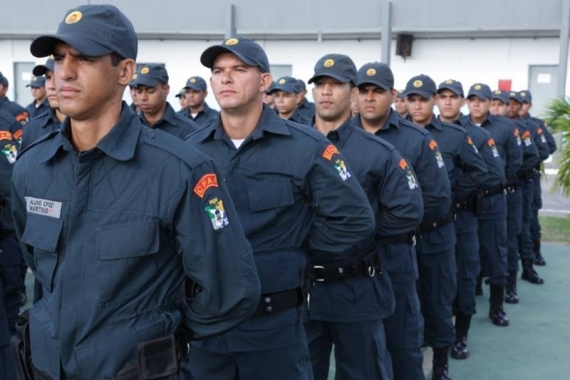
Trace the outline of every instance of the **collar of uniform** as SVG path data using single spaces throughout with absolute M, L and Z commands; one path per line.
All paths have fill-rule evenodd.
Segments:
M 492 123 L 491 119 L 492 115 L 488 111 L 485 121 L 480 125 L 483 127 L 491 124 Z M 471 119 L 470 115 L 466 115 L 466 119 L 471 123 L 474 125 L 476 125 L 475 124 Z
M 129 108 L 127 104 L 123 101 L 121 114 L 119 119 L 115 126 L 109 132 L 109 133 L 100 140 L 96 147 L 109 156 L 119 161 L 127 161 L 133 157 L 141 129 L 141 125 L 136 116 Z M 70 119 L 66 119 L 60 131 L 54 138 L 50 145 L 42 152 L 44 154 L 40 158 L 40 162 L 44 162 L 50 159 L 62 148 L 67 151 L 73 151 L 74 149 L 69 138 Z
M 327 138 L 332 142 L 340 142 L 341 145 L 345 145 L 344 144 L 354 129 L 353 123 L 349 117 L 340 127 L 327 133 Z
M 143 123 L 145 125 L 149 127 L 150 128 L 160 128 L 163 123 L 167 123 L 171 125 L 176 126 L 175 116 L 175 112 L 171 105 L 167 102 L 166 105 L 164 113 L 161 119 L 153 125 L 151 126 L 148 122 L 143 112 L 140 112 L 139 117 Z
M 432 118 L 429 124 L 426 125 L 426 127 L 432 126 L 434 128 L 440 131 L 443 131 L 443 126 L 441 121 L 434 116 L 432 116 Z
M 390 126 L 395 126 L 393 127 L 399 128 L 400 120 L 401 119 L 399 115 L 392 109 L 390 111 L 390 115 L 387 121 L 380 129 L 382 130 L 386 130 L 390 128 Z

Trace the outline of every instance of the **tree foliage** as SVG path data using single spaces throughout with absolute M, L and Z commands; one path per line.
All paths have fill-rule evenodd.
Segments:
M 545 121 L 552 133 L 560 133 L 561 137 L 559 147 L 558 160 L 560 165 L 558 171 L 554 184 L 554 188 L 561 189 L 566 196 L 570 196 L 570 101 L 567 97 L 563 99 L 555 99 L 548 104 L 547 108 Z

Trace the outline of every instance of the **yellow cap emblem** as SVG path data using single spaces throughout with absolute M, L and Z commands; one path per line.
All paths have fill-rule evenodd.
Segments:
M 324 63 L 324 67 L 329 68 L 333 66 L 334 66 L 335 63 L 333 59 L 326 59 Z
M 132 79 L 133 80 L 137 78 L 139 76 L 137 74 L 133 74 Z
M 196 83 L 196 79 L 195 78 L 191 78 L 190 81 L 190 83 Z
M 524 96 L 522 97 L 526 96 L 526 92 L 521 92 L 521 96 Z
M 232 39 L 228 39 L 225 43 L 225 45 L 230 46 L 238 44 L 239 40 L 235 38 L 230 38 Z
M 454 83 L 454 80 L 453 79 L 449 79 L 445 81 L 446 84 L 450 84 Z
M 65 23 L 68 24 L 73 24 L 79 22 L 82 18 L 82 13 L 79 11 L 73 11 L 75 12 L 71 12 L 65 19 Z
M 285 79 L 281 79 L 277 82 L 282 85 L 283 84 L 285 84 L 286 80 Z
M 516 96 L 516 93 L 515 92 L 511 92 L 510 95 L 511 96 Z
M 38 77 L 34 76 L 32 79 L 33 82 L 34 80 L 34 82 L 38 80 Z
M 481 88 L 481 85 L 478 84 L 474 86 L 474 89 L 477 90 L 481 90 L 482 86 Z
M 493 92 L 497 95 L 500 95 L 501 93 L 501 91 L 499 90 L 497 90 Z
M 373 68 L 369 68 L 366 72 L 366 73 L 368 76 L 372 76 L 376 75 L 376 70 Z
M 148 67 L 145 67 L 141 69 L 141 74 L 146 75 L 144 74 L 148 74 L 150 70 L 149 69 Z
M 413 85 L 415 88 L 419 88 L 423 86 L 423 82 L 420 80 L 415 80 L 413 83 Z

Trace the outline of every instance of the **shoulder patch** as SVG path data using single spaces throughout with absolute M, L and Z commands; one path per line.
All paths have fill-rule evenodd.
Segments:
M 12 134 L 10 132 L 6 131 L 0 131 L 0 140 L 12 140 Z
M 331 161 L 334 154 L 339 154 L 339 152 L 336 147 L 332 144 L 329 144 L 325 149 L 322 155 L 322 157 L 326 159 L 327 160 Z
M 438 146 L 437 142 L 436 141 L 432 139 L 429 143 L 429 146 L 431 150 L 435 150 Z
M 408 166 L 405 160 L 402 158 L 399 163 L 400 168 L 403 170 L 405 170 L 407 167 Z
M 201 177 L 198 181 L 193 190 L 196 195 L 198 195 L 198 197 L 203 198 L 205 193 L 209 188 L 214 187 L 218 188 L 218 183 L 217 176 L 213 173 L 208 173 Z

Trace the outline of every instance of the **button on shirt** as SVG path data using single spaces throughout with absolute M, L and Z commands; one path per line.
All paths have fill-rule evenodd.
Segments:
M 22 129 L 22 134 L 21 149 L 24 149 L 40 137 L 51 132 L 59 130 L 61 123 L 57 117 L 55 112 L 53 109 L 49 108 L 46 112 L 36 117 L 25 125 Z
M 309 128 L 281 119 L 269 107 L 264 106 L 259 122 L 252 132 L 237 149 L 226 134 L 219 119 L 190 136 L 187 141 L 213 159 L 220 169 L 223 179 L 227 184 L 246 234 L 252 245 L 263 294 L 298 288 L 306 265 L 307 251 L 312 255 L 327 255 L 341 257 L 354 250 L 357 243 L 371 235 L 374 230 L 374 217 L 366 195 L 338 149 L 319 133 Z M 256 351 L 292 345 L 289 329 L 280 328 L 300 320 L 300 310 L 290 309 L 268 317 L 251 318 L 240 327 L 223 336 L 195 343 L 213 352 L 242 351 Z
M 43 287 L 43 298 L 32 307 L 30 315 L 30 337 L 34 366 L 55 378 L 91 379 L 114 378 L 121 369 L 137 361 L 137 344 L 174 333 L 183 324 L 192 340 L 230 330 L 254 312 L 259 298 L 259 286 L 250 246 L 245 236 L 227 190 L 212 161 L 169 134 L 144 127 L 124 102 L 119 121 L 94 148 L 77 154 L 70 142 L 68 123 L 59 132 L 46 135 L 23 153 L 15 166 L 13 178 L 13 213 L 17 235 L 22 244 L 24 257 Z M 200 285 L 201 291 L 191 298 L 183 298 L 186 275 Z
M 162 119 L 151 126 L 146 119 L 142 111 L 139 116 L 143 124 L 144 125 L 152 129 L 160 129 L 181 139 L 183 139 L 200 128 L 196 123 L 176 113 L 170 104 L 167 101 L 165 110 Z
M 389 120 L 376 132 L 377 136 L 393 145 L 412 167 L 417 177 L 422 193 L 424 208 L 424 221 L 433 222 L 440 220 L 449 213 L 451 206 L 450 185 L 445 166 L 441 157 L 441 153 L 433 137 L 428 131 L 400 118 L 395 111 L 391 110 Z M 360 117 L 353 118 L 354 124 L 362 128 Z

